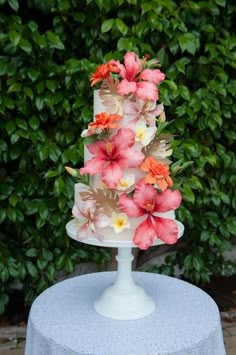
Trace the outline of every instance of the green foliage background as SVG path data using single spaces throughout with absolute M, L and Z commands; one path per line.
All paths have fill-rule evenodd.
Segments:
M 53 282 L 56 272 L 65 268 L 69 273 L 77 260 L 94 260 L 100 263 L 108 258 L 106 250 L 84 247 L 70 240 L 65 233 L 65 224 L 70 219 L 73 196 L 74 180 L 64 171 L 64 165 L 81 167 L 83 157 L 81 153 L 80 134 L 92 116 L 92 91 L 89 85 L 90 74 L 97 65 L 112 58 L 121 59 L 126 51 L 135 51 L 140 57 L 147 53 L 158 58 L 167 77 L 160 89 L 160 101 L 164 103 L 168 120 L 174 120 L 170 129 L 177 135 L 175 159 L 195 162 L 182 175 L 180 186 L 183 196 L 183 202 L 177 216 L 185 225 L 184 247 L 179 249 L 176 256 L 170 258 L 159 270 L 170 274 L 176 264 L 182 269 L 184 277 L 195 283 L 207 282 L 210 275 L 222 274 L 226 276 L 235 272 L 235 265 L 229 261 L 224 261 L 223 252 L 232 248 L 232 239 L 236 234 L 236 218 L 234 213 L 236 206 L 235 185 L 236 181 L 235 150 L 236 126 L 234 118 L 236 111 L 236 80 L 235 76 L 236 62 L 236 3 L 232 0 L 185 1 L 157 0 L 144 1 L 134 0 L 51 0 L 47 1 L 33 0 L 24 1 L 10 0 L 0 0 L 0 162 L 0 313 L 9 300 L 10 284 L 15 280 L 23 282 L 26 302 L 31 303 L 34 297 Z

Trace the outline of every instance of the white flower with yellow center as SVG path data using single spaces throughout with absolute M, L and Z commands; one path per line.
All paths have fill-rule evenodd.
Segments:
M 147 127 L 144 121 L 138 121 L 135 127 L 135 140 L 141 142 L 144 146 L 148 145 L 151 141 L 156 131 L 156 127 Z
M 120 191 L 125 191 L 129 189 L 133 184 L 134 186 L 135 180 L 135 176 L 133 175 L 124 175 L 120 180 L 117 185 L 116 189 Z
M 128 220 L 128 216 L 124 213 L 117 214 L 113 212 L 112 215 L 111 219 L 111 223 L 110 226 L 114 228 L 115 233 L 117 234 L 121 232 L 126 228 L 130 228 L 130 224 Z

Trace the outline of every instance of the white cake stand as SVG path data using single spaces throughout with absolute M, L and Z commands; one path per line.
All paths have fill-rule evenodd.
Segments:
M 132 320 L 144 318 L 152 313 L 155 308 L 155 302 L 146 293 L 144 289 L 136 284 L 135 283 L 132 276 L 132 263 L 133 257 L 132 252 L 132 248 L 137 247 L 132 241 L 101 241 L 94 239 L 85 239 L 80 242 L 92 245 L 104 247 L 114 247 L 118 248 L 118 254 L 116 257 L 117 263 L 118 261 L 117 275 L 115 283 L 104 290 L 101 296 L 96 299 L 94 303 L 94 307 L 97 313 L 107 318 L 119 320 Z M 76 226 L 73 220 L 67 223 L 66 228 L 67 233 L 71 238 L 76 240 Z M 178 238 L 182 237 L 184 230 L 184 225 L 177 220 L 178 230 Z M 163 242 L 156 238 L 152 246 L 163 244 Z

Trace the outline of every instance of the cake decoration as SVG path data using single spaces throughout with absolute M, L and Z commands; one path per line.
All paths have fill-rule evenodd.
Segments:
M 163 104 L 157 104 L 159 90 L 158 85 L 165 79 L 165 75 L 158 67 L 158 59 L 150 60 L 147 55 L 141 59 L 133 51 L 125 54 L 123 64 L 119 61 L 111 60 L 107 63 L 100 65 L 91 77 L 91 86 L 99 85 L 99 89 L 94 91 L 94 119 L 82 133 L 85 149 L 85 163 L 81 169 L 65 168 L 69 173 L 78 178 L 79 182 L 75 184 L 75 202 L 72 211 L 78 239 L 88 238 L 101 240 L 126 240 L 131 241 L 141 249 L 146 249 L 151 246 L 156 238 L 167 244 L 177 243 L 178 235 L 178 226 L 175 220 L 175 211 L 181 203 L 182 198 L 179 190 L 174 188 L 173 174 L 180 168 L 173 164 L 169 158 L 172 154 L 171 143 L 173 136 L 163 132 L 167 124 Z

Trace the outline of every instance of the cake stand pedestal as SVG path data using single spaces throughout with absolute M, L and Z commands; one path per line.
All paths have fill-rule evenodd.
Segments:
M 143 288 L 137 285 L 133 280 L 131 267 L 133 258 L 130 247 L 122 248 L 118 248 L 118 255 L 115 257 L 118 262 L 117 274 L 115 283 L 111 286 L 107 287 L 99 298 L 97 298 L 94 304 L 94 307 L 97 313 L 108 318 L 120 320 L 130 320 L 139 319 L 145 317 L 153 312 L 155 308 L 155 303 L 146 293 Z
M 135 283 L 132 276 L 132 262 L 133 258 L 132 251 L 132 247 L 137 247 L 130 241 L 111 241 L 107 240 L 103 241 L 88 239 L 80 241 L 87 244 L 98 245 L 104 247 L 118 247 L 118 253 L 116 257 L 118 264 L 115 283 L 106 288 L 100 296 L 94 301 L 94 307 L 97 313 L 107 318 L 119 320 L 132 320 L 144 318 L 152 313 L 155 308 L 155 301 L 147 294 L 143 288 Z M 67 234 L 72 238 L 76 240 L 76 226 L 73 219 L 72 221 L 68 222 L 66 226 Z M 179 229 L 178 237 L 183 236 L 184 227 L 181 222 L 176 221 Z M 163 244 L 160 240 L 156 239 L 153 245 Z

